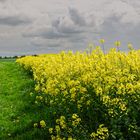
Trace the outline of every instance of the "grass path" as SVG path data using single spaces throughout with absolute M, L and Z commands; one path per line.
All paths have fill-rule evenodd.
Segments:
M 16 64 L 14 60 L 5 60 L 7 61 L 0 60 L 0 139 L 5 140 L 9 139 L 14 140 L 19 139 L 28 140 L 33 139 L 37 139 L 37 133 L 34 131 L 33 126 L 33 122 L 37 120 L 38 119 L 36 113 L 38 113 L 34 110 L 37 110 L 30 97 L 29 93 L 33 91 L 34 87 L 34 83 L 33 79 Z

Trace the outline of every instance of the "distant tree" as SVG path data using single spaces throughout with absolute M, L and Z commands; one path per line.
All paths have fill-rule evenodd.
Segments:
M 31 56 L 35 56 L 35 57 L 39 55 L 35 54 Z
M 13 56 L 13 58 L 18 58 L 18 56 Z
M 24 55 L 20 56 L 21 58 L 26 56 Z

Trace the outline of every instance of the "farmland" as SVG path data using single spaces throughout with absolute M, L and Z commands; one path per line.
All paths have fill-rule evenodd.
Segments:
M 131 49 L 128 53 L 113 49 L 111 49 L 106 55 L 99 47 L 89 52 L 79 52 L 73 53 L 72 51 L 66 52 L 62 52 L 58 54 L 47 54 L 35 56 L 28 56 L 18 59 L 16 61 L 1 61 L 0 64 L 1 70 L 0 74 L 1 78 L 0 89 L 1 111 L 0 115 L 2 119 L 0 123 L 1 131 L 0 137 L 4 139 L 37 139 L 70 140 L 78 139 L 83 140 L 114 139 L 132 139 L 136 140 L 140 138 L 140 120 L 139 122 L 140 114 L 140 51 Z
M 52 55 L 40 55 L 36 57 L 32 56 L 28 56 L 17 60 L 18 63 L 28 71 L 32 73 L 35 82 L 35 90 L 37 94 L 35 103 L 46 109 L 46 114 L 45 118 L 38 121 L 34 123 L 34 127 L 39 129 L 42 128 L 47 130 L 49 136 L 53 139 L 123 139 L 138 139 L 140 136 L 140 128 L 139 121 L 140 113 L 139 114 L 140 105 L 140 51 L 136 51 L 132 49 L 127 53 L 119 51 L 119 48 L 115 49 L 111 49 L 107 54 L 104 54 L 101 49 L 98 47 L 89 53 L 85 52 L 81 53 L 80 52 L 72 53 L 71 51 L 67 52 L 62 52 L 58 54 Z M 118 41 L 115 46 L 119 47 L 120 43 Z

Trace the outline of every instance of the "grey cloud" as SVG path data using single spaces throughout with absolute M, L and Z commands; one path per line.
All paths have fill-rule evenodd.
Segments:
M 8 0 L 0 0 L 0 2 L 6 2 Z
M 67 41 L 70 42 L 82 42 L 86 39 L 86 35 L 85 34 L 87 33 L 81 33 L 83 34 L 79 34 L 69 37 L 71 38 L 67 38 Z
M 23 2 L 23 6 L 19 7 L 22 5 L 22 1 L 18 2 L 18 0 L 12 0 L 16 2 L 5 10 L 2 9 L 1 15 L 4 15 L 4 16 L 0 18 L 0 25 L 16 26 L 26 24 L 22 27 L 25 27 L 25 29 L 22 37 L 29 43 L 30 40 L 32 46 L 39 49 L 35 51 L 41 51 L 46 45 L 46 48 L 52 47 L 52 50 L 56 48 L 66 49 L 64 46 L 69 46 L 66 48 L 79 49 L 86 47 L 88 43 L 101 38 L 104 38 L 108 44 L 107 48 L 109 48 L 115 40 L 120 40 L 125 43 L 132 40 L 137 43 L 136 45 L 140 44 L 138 37 L 139 37 L 139 30 L 138 26 L 140 22 L 138 13 L 140 13 L 140 9 L 136 2 L 137 0 L 132 1 L 128 3 L 127 0 L 124 1 L 127 3 L 121 2 L 125 0 L 117 0 L 119 1 L 111 0 L 106 0 L 96 1 L 92 0 L 82 1 L 81 0 L 73 1 L 66 0 L 65 2 L 59 2 L 48 0 L 39 0 L 41 1 L 28 0 L 25 2 Z M 31 21 L 28 19 L 21 16 L 14 16 L 18 12 L 22 14 L 30 17 L 31 19 L 34 18 L 33 24 L 28 25 Z M 31 15 L 28 15 L 28 7 L 30 10 Z M 8 8 L 10 12 L 6 12 Z M 3 14 L 3 10 L 5 12 L 5 14 Z M 16 9 L 18 6 L 19 10 Z M 58 4 L 53 4 L 56 2 Z M 137 24 L 135 27 L 135 22 Z
M 71 38 L 71 36 L 76 36 L 81 34 L 86 31 L 85 30 L 84 28 L 77 25 L 73 22 L 69 16 L 65 16 L 57 18 L 54 20 L 52 20 L 50 25 L 48 24 L 47 26 L 47 24 L 42 26 L 41 28 L 39 25 L 39 28 L 29 27 L 27 29 L 23 34 L 24 37 L 32 37 L 30 38 L 39 37 L 49 39 L 62 39 Z
M 23 25 L 23 24 L 27 24 L 32 23 L 30 22 L 32 21 L 27 18 L 18 16 L 10 16 L 6 17 L 0 17 L 0 25 L 14 26 Z
M 40 26 L 38 29 L 34 27 L 38 27 L 39 26 L 33 26 L 28 28 L 26 32 L 23 33 L 23 36 L 27 38 L 29 37 L 33 39 L 31 43 L 37 46 L 43 45 L 45 44 L 50 47 L 56 47 L 60 46 L 64 47 L 64 45 L 61 40 L 65 40 L 67 42 L 66 46 L 72 46 L 67 44 L 69 43 L 72 44 L 74 43 L 79 44 L 77 43 L 82 44 L 82 42 L 87 42 L 87 37 L 86 39 L 87 34 L 91 33 L 91 27 L 94 24 L 90 25 L 84 21 L 86 21 L 86 17 L 85 16 L 81 16 L 81 12 L 80 14 L 77 9 L 73 8 L 69 8 L 69 14 L 64 16 L 58 17 L 51 21 L 50 25 L 47 23 L 44 27 L 44 24 L 40 29 Z M 44 43 L 44 40 L 39 39 L 35 40 L 32 38 L 38 38 L 47 39 L 48 43 Z M 61 44 L 62 42 L 63 46 Z M 92 29 L 93 31 L 93 26 Z M 82 46 L 81 44 L 80 46 Z
M 108 50 L 110 48 L 114 47 L 114 43 L 116 40 L 120 40 L 122 44 L 121 43 L 121 47 L 120 49 L 124 51 L 127 51 L 128 50 L 127 45 L 130 41 L 133 44 L 135 49 L 139 49 L 140 48 L 139 44 L 140 44 L 139 36 L 140 30 L 139 25 L 140 27 L 140 24 L 136 26 L 131 26 L 133 25 L 129 23 L 127 24 L 122 24 L 120 20 L 119 21 L 119 17 L 111 17 L 107 19 L 106 19 L 103 25 L 102 26 L 101 32 L 100 36 L 106 40 L 106 50 Z
M 68 34 L 64 34 L 59 32 L 55 29 L 51 27 L 47 28 L 45 27 L 43 28 L 32 31 L 26 32 L 23 33 L 24 38 L 25 37 L 39 37 L 49 39 L 56 39 L 69 37 L 69 35 Z
M 85 21 L 84 17 L 82 17 L 80 13 L 79 13 L 77 9 L 73 8 L 69 8 L 69 13 L 71 18 L 75 24 L 82 26 L 86 25 L 86 21 Z
M 84 30 L 80 27 L 74 24 L 72 20 L 68 17 L 63 17 L 59 18 L 52 22 L 52 26 L 60 33 L 69 34 L 73 34 L 82 33 L 83 31 Z
M 51 48 L 52 47 L 57 48 L 62 47 L 62 43 L 64 45 L 65 44 L 65 40 L 63 39 L 51 40 L 53 39 L 47 39 L 39 37 L 36 37 L 31 40 L 31 43 L 34 47 L 34 45 L 37 46 L 41 47 L 42 46 L 44 48 Z
M 130 23 L 134 25 L 135 27 L 135 25 L 140 23 L 140 17 L 139 13 L 140 11 L 139 7 L 137 10 L 136 6 L 132 5 L 136 2 L 133 1 L 132 3 L 131 1 L 129 2 L 130 1 L 125 2 L 121 0 L 117 2 L 117 1 L 112 2 L 112 4 L 110 4 L 110 10 L 112 6 L 113 7 L 112 12 L 110 16 L 110 17 L 114 15 L 114 14 L 119 17 L 122 24 L 125 24 Z M 140 2 L 139 3 L 140 5 Z
M 66 35 L 62 33 L 58 32 L 56 32 L 58 31 L 53 28 L 49 29 L 51 30 L 44 30 L 44 29 L 39 31 L 37 37 L 38 35 L 44 38 L 51 39 L 65 38 L 69 36 L 70 35 Z

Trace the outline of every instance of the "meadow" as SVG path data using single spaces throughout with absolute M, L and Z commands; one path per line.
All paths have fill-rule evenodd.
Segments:
M 39 130 L 35 130 L 33 126 L 34 121 L 36 121 L 41 118 L 40 117 L 41 111 L 34 103 L 34 99 L 30 97 L 29 93 L 33 91 L 34 91 L 34 82 L 32 78 L 29 73 L 25 72 L 22 68 L 21 69 L 15 61 L 15 59 L 0 59 L 0 140 L 33 140 L 31 139 L 38 140 L 42 138 L 43 138 L 42 134 Z
M 135 50 L 131 48 L 128 53 L 119 51 L 120 42 L 116 42 L 117 49 L 113 48 L 106 55 L 103 50 L 98 47 L 88 52 L 79 52 L 73 53 L 72 51 L 66 52 L 63 51 L 57 54 L 47 54 L 35 56 L 28 56 L 12 61 L 0 62 L 0 66 L 1 70 L 0 75 L 2 78 L 0 85 L 0 100 L 2 110 L 0 114 L 2 117 L 0 124 L 1 133 L 0 138 L 5 139 L 25 139 L 29 140 L 31 139 L 74 140 L 130 140 L 140 140 L 140 120 L 139 122 L 140 114 L 140 50 Z M 103 46 L 104 40 L 100 40 Z

